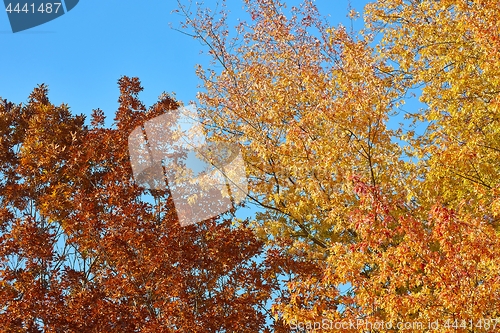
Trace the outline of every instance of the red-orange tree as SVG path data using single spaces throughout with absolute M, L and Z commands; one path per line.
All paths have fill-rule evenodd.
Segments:
M 128 155 L 127 138 L 133 129 L 151 118 L 177 108 L 177 102 L 165 95 L 147 110 L 137 98 L 142 88 L 137 78 L 122 77 L 119 82 L 120 91 L 119 106 L 113 128 L 105 128 L 103 111 L 94 110 L 90 125 L 84 125 L 84 116 L 73 116 L 67 105 L 55 106 L 49 102 L 46 85 L 38 86 L 31 94 L 27 104 L 15 105 L 6 101 L 0 106 L 0 151 L 1 171 L 0 196 L 0 332 L 250 332 L 282 330 L 267 319 L 267 302 L 277 285 L 271 269 L 271 261 L 254 260 L 263 250 L 262 244 L 247 227 L 235 229 L 231 224 L 231 214 L 184 228 L 180 227 L 168 192 L 155 191 L 147 192 L 134 184 Z M 277 252 L 274 260 L 280 260 Z

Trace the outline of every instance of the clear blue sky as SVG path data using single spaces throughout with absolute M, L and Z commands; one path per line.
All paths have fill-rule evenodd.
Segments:
M 150 106 L 163 91 L 176 93 L 178 99 L 185 103 L 195 99 L 199 82 L 195 74 L 195 64 L 206 64 L 209 59 L 207 55 L 199 55 L 203 47 L 199 42 L 170 28 L 170 23 L 177 28 L 183 17 L 171 12 L 177 8 L 177 0 L 150 0 L 146 1 L 118 0 L 81 0 L 75 8 L 61 17 L 40 26 L 15 34 L 11 32 L 6 12 L 0 13 L 0 36 L 3 46 L 0 55 L 0 96 L 16 103 L 25 102 L 29 94 L 38 83 L 46 83 L 50 88 L 49 97 L 54 104 L 67 103 L 74 113 L 90 115 L 92 109 L 101 108 L 108 118 L 107 125 L 111 125 L 111 121 L 118 104 L 117 80 L 123 75 L 139 77 L 145 89 L 140 96 L 146 106 Z M 351 23 L 346 17 L 349 0 L 315 0 L 322 15 L 329 16 L 330 23 L 335 26 L 342 22 L 348 28 Z M 242 10 L 242 0 L 229 0 L 231 17 L 245 19 L 247 14 Z M 351 0 L 351 6 L 360 12 L 367 0 Z M 286 1 L 291 5 L 298 1 Z M 207 4 L 215 1 L 209 0 Z

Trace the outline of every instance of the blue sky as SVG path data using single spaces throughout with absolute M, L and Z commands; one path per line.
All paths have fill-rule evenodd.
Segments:
M 195 64 L 208 64 L 208 55 L 199 54 L 204 47 L 197 41 L 171 28 L 178 27 L 183 17 L 171 12 L 177 8 L 177 0 L 150 0 L 146 1 L 118 0 L 81 0 L 75 8 L 61 17 L 42 25 L 22 32 L 12 33 L 6 12 L 0 13 L 0 34 L 3 46 L 0 55 L 0 96 L 16 103 L 25 102 L 29 94 L 37 84 L 44 83 L 50 87 L 49 97 L 54 104 L 67 103 L 74 113 L 90 115 L 93 108 L 101 108 L 108 118 L 106 124 L 110 126 L 116 109 L 118 96 L 117 80 L 123 75 L 139 77 L 145 89 L 140 96 L 146 106 L 153 104 L 162 92 L 175 92 L 178 99 L 185 103 L 195 99 L 200 81 L 195 74 Z M 349 28 L 350 22 L 346 17 L 349 0 L 317 0 L 316 3 L 322 15 L 329 16 L 330 23 L 334 26 L 341 22 Z M 228 0 L 231 18 L 246 19 L 241 0 Z M 360 12 L 367 0 L 352 0 L 350 4 Z M 298 1 L 286 1 L 292 5 Z M 189 0 L 180 0 L 185 4 Z

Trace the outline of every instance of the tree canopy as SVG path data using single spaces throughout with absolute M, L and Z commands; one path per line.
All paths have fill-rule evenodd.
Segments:
M 302 1 L 301 6 L 288 8 L 283 2 L 272 0 L 247 0 L 246 5 L 253 21 L 236 26 L 236 37 L 224 23 L 227 16 L 200 9 L 191 14 L 185 6 L 186 27 L 194 37 L 206 43 L 215 62 L 223 67 L 198 68 L 205 90 L 198 94 L 202 112 L 208 129 L 217 140 L 239 143 L 246 153 L 252 200 L 264 210 L 253 224 L 257 234 L 269 244 L 280 243 L 288 255 L 319 263 L 316 270 L 295 274 L 287 283 L 289 296 L 274 303 L 274 310 L 287 323 L 349 322 L 361 320 L 364 325 L 387 323 L 396 327 L 398 323 L 440 323 L 438 331 L 489 332 L 498 318 L 499 304 L 499 174 L 500 170 L 499 121 L 499 8 L 496 3 L 485 1 L 442 1 L 384 0 L 370 2 L 364 10 L 365 29 L 359 33 L 349 32 L 342 26 L 333 27 L 323 19 L 312 1 Z M 401 107 L 416 93 L 424 107 Z M 404 109 L 408 120 L 399 126 L 392 120 Z M 347 331 L 376 331 L 366 327 L 348 327 Z M 337 286 L 350 285 L 348 293 Z
M 197 224 L 181 228 L 169 190 L 145 189 L 134 181 L 127 144 L 129 133 L 149 120 L 178 108 L 181 104 L 166 93 L 147 109 L 137 96 L 142 89 L 138 78 L 120 77 L 119 105 L 112 128 L 104 127 L 104 113 L 97 108 L 87 125 L 84 115 L 73 115 L 68 105 L 51 105 L 46 84 L 36 87 L 25 104 L 0 103 L 0 317 L 2 332 L 386 332 L 495 332 L 500 318 L 500 7 L 493 1 L 443 0 L 376 0 L 364 9 L 365 28 L 357 33 L 331 24 L 310 0 L 295 8 L 277 0 L 244 0 L 249 19 L 232 28 L 227 24 L 230 13 L 223 5 L 218 13 L 199 5 L 179 3 L 185 33 L 203 42 L 214 63 L 196 68 L 203 87 L 196 99 L 206 136 L 215 142 L 233 144 L 242 152 L 249 184 L 247 200 L 228 212 Z M 237 208 L 252 204 L 259 208 L 254 219 L 238 219 Z M 412 102 L 413 94 L 420 98 L 420 106 Z

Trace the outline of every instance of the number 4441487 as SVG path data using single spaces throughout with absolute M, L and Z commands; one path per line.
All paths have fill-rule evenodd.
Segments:
M 46 3 L 41 3 L 38 7 L 33 3 L 29 4 L 29 3 L 20 4 L 19 2 L 14 4 L 10 3 L 6 6 L 6 11 L 9 13 L 15 12 L 13 13 L 46 13 L 48 14 L 55 13 L 57 14 L 61 6 L 61 2 L 52 3 L 48 2 Z
M 483 329 L 488 330 L 495 329 L 500 320 L 498 317 L 494 319 L 481 319 L 477 321 L 473 321 L 472 319 L 468 320 L 451 320 L 449 319 L 444 321 L 443 326 L 447 329 L 455 329 L 455 330 L 459 328 L 472 330 L 479 329 Z

